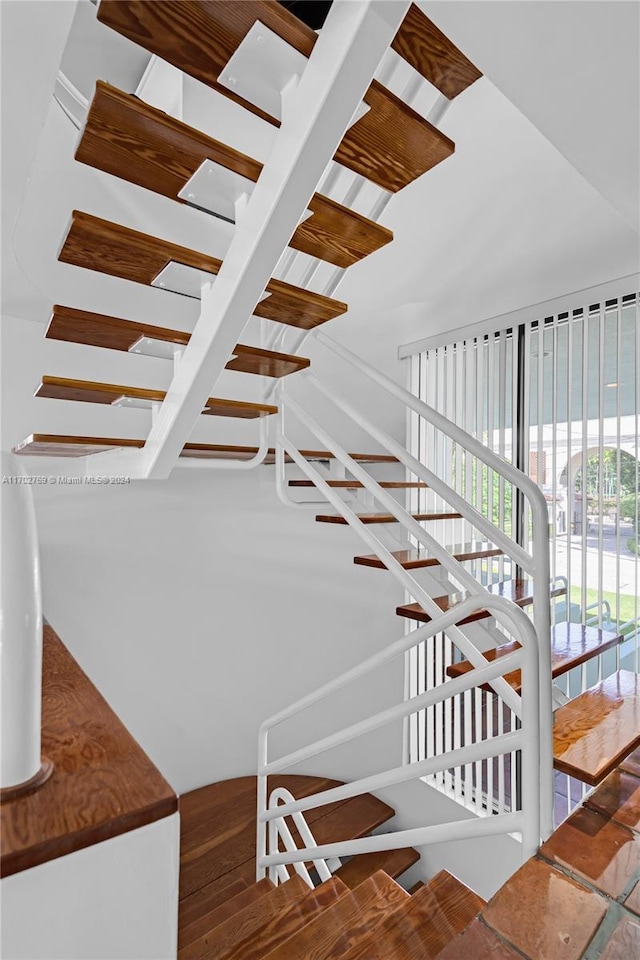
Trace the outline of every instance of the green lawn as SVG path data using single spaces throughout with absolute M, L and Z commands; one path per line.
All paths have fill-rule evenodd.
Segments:
M 640 616 L 640 602 L 633 594 L 621 594 L 619 598 L 620 605 L 619 622 L 626 622 L 634 619 Z M 609 602 L 611 609 L 611 615 L 612 619 L 616 619 L 616 594 L 612 592 L 603 591 L 601 599 Z M 599 600 L 598 591 L 592 588 L 587 588 L 586 593 L 586 604 L 589 605 Z M 571 587 L 571 602 L 582 604 L 582 593 L 580 587 Z

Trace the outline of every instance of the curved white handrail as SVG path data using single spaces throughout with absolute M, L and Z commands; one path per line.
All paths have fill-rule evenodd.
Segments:
M 291 816 L 294 822 L 306 849 L 318 847 L 314 837 L 302 813 L 298 811 L 288 811 L 295 802 L 293 795 L 285 788 L 280 787 L 273 790 L 269 798 L 269 811 L 270 845 L 271 849 L 277 849 L 277 837 L 280 836 L 287 851 L 297 850 L 296 844 L 284 817 Z M 331 872 L 324 858 L 317 858 L 312 861 L 321 881 L 330 880 Z M 314 885 L 304 862 L 298 860 L 295 864 L 296 872 L 302 877 L 312 889 Z M 286 881 L 290 877 L 286 868 L 283 864 L 276 866 L 271 878 L 280 882 Z
M 503 597 L 469 598 L 416 632 L 398 641 L 264 721 L 259 734 L 258 806 L 257 817 L 257 877 L 284 864 L 339 857 L 420 844 L 516 831 L 522 833 L 523 857 L 531 856 L 537 849 L 541 834 L 539 778 L 541 772 L 538 638 L 533 624 L 521 610 Z M 520 749 L 522 758 L 522 810 L 477 820 L 432 826 L 385 835 L 322 845 L 309 844 L 296 851 L 277 852 L 272 841 L 266 844 L 272 824 L 284 816 L 293 816 L 318 806 L 377 790 L 456 766 L 489 758 Z M 465 746 L 424 761 L 408 764 L 297 800 L 292 799 L 275 807 L 266 804 L 266 777 L 312 756 L 364 735 L 427 706 L 437 704 L 519 668 L 521 672 L 522 723 L 520 729 Z M 487 609 L 520 640 L 520 647 L 507 656 L 490 661 L 480 655 L 484 665 L 427 692 L 381 711 L 347 728 L 272 761 L 268 760 L 268 735 L 270 730 L 350 683 L 396 658 L 427 637 L 451 630 L 457 620 L 481 609 Z
M 540 692 L 543 727 L 541 732 L 543 756 L 552 756 L 553 748 L 552 732 L 550 574 L 548 520 L 548 508 L 542 491 L 529 477 L 512 464 L 502 458 L 450 420 L 417 398 L 409 391 L 328 336 L 318 328 L 314 335 L 327 348 L 416 413 L 497 473 L 511 482 L 525 495 L 530 505 L 532 520 L 532 553 L 528 554 L 522 547 L 510 538 L 504 543 L 505 534 L 487 520 L 435 475 L 411 456 L 405 448 L 357 411 L 332 388 L 328 389 L 309 371 L 304 372 L 332 401 L 418 477 L 428 483 L 448 502 L 485 532 L 521 566 L 532 574 L 534 589 L 533 616 L 540 643 L 541 677 L 546 679 L 541 683 Z M 553 776 L 549 772 L 548 783 L 543 787 L 542 818 L 545 835 L 553 831 Z M 377 492 L 375 498 L 383 500 Z
M 391 454 L 414 475 L 424 482 L 532 576 L 534 587 L 533 617 L 539 641 L 540 679 L 538 694 L 540 704 L 542 757 L 549 758 L 541 770 L 541 799 L 543 834 L 547 837 L 553 828 L 552 711 L 550 595 L 547 504 L 539 488 L 524 474 L 432 408 L 322 332 L 317 332 L 318 339 L 337 355 L 450 438 L 462 448 L 520 489 L 529 502 L 533 524 L 533 553 L 529 552 L 467 502 L 393 438 L 366 417 L 334 389 L 308 370 L 301 374 L 341 411 Z M 488 595 L 483 586 L 435 540 L 392 495 L 388 493 L 287 393 L 282 382 L 278 390 L 281 424 L 288 410 L 317 438 L 387 511 L 397 519 L 408 534 L 427 548 L 464 588 L 475 594 Z M 281 431 L 276 444 L 276 470 L 278 495 L 283 502 L 291 504 L 285 481 L 285 452 L 356 531 L 396 578 L 431 617 L 438 617 L 440 610 L 426 591 L 358 517 L 356 513 L 326 482 Z M 451 626 L 450 637 L 475 666 L 479 666 L 477 647 L 456 627 Z M 519 716 L 520 706 L 511 688 L 498 677 L 492 685 L 509 707 Z
M 259 421 L 260 439 L 259 446 L 255 454 L 251 459 L 244 461 L 234 459 L 224 460 L 217 460 L 189 458 L 179 458 L 175 467 L 195 469 L 199 468 L 211 470 L 251 470 L 263 464 L 269 450 L 269 430 L 268 417 L 264 417 Z

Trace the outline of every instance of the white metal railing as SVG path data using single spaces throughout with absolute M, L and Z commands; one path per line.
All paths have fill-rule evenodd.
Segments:
M 277 390 L 279 431 L 276 440 L 276 482 L 279 498 L 289 506 L 306 509 L 289 496 L 285 475 L 287 458 L 298 467 L 432 619 L 427 626 L 418 628 L 384 651 L 267 721 L 261 728 L 258 803 L 258 875 L 268 868 L 282 878 L 282 866 L 313 859 L 354 854 L 489 833 L 520 831 L 525 850 L 532 852 L 553 829 L 552 700 L 550 652 L 550 594 L 547 505 L 539 488 L 526 476 L 445 417 L 323 333 L 315 333 L 323 345 L 442 432 L 464 450 L 517 487 L 526 499 L 532 522 L 532 551 L 525 549 L 368 418 L 318 376 L 306 370 L 297 380 L 305 379 L 407 469 L 407 474 L 422 481 L 532 576 L 534 595 L 533 623 L 514 603 L 489 593 L 394 496 L 382 487 L 280 383 Z M 454 781 L 465 786 L 456 797 L 478 813 L 483 802 L 487 812 L 498 814 L 455 825 L 435 825 L 382 837 L 277 852 L 265 825 L 316 806 L 417 778 L 434 778 L 464 767 L 468 777 Z M 268 805 L 266 777 L 390 723 L 402 721 L 406 733 L 408 719 L 440 712 L 440 718 L 449 722 L 456 699 L 465 703 L 464 730 L 452 737 L 441 736 L 436 754 L 311 797 L 273 808 Z M 428 689 L 406 694 L 405 699 L 394 707 L 280 758 L 268 761 L 267 731 L 402 652 L 406 656 L 441 635 L 450 650 L 438 680 Z M 428 551 L 469 596 L 444 615 L 428 590 L 398 559 L 377 532 L 359 519 L 357 508 L 330 486 L 320 468 L 306 459 L 287 434 L 288 417 L 293 416 L 361 486 L 364 494 L 397 520 L 405 536 Z M 460 623 L 472 612 L 481 610 L 492 615 L 503 643 L 505 633 L 518 641 L 514 653 L 489 662 Z M 511 801 L 494 806 L 490 791 L 494 757 L 510 757 L 510 767 L 498 766 L 499 796 L 505 796 L 505 768 L 511 772 Z M 479 709 L 481 688 L 493 690 L 501 711 L 495 723 Z M 451 665 L 453 650 L 472 663 L 471 672 L 449 680 L 444 667 Z M 533 657 L 519 695 L 503 677 Z M 531 755 L 535 758 L 535 776 L 531 776 Z M 517 752 L 523 752 L 519 776 Z M 503 709 L 513 718 L 505 724 Z M 469 802 L 472 789 L 475 793 L 475 805 Z
M 530 619 L 513 604 L 500 597 L 474 596 L 378 653 L 266 720 L 259 730 L 257 837 L 257 878 L 263 877 L 268 869 L 277 882 L 289 876 L 285 865 L 311 861 L 325 869 L 327 858 L 342 857 L 418 845 L 507 833 L 520 833 L 524 859 L 536 852 L 541 836 L 539 779 L 541 764 L 538 637 Z M 352 741 L 428 707 L 486 683 L 491 683 L 515 669 L 521 670 L 520 728 L 503 735 L 478 740 L 461 748 L 418 763 L 404 764 L 298 800 L 286 798 L 281 789 L 267 797 L 267 778 L 302 761 Z M 521 757 L 522 797 L 518 809 L 497 816 L 438 824 L 381 835 L 320 845 L 310 842 L 297 821 L 304 846 L 296 850 L 289 834 L 283 851 L 277 850 L 277 836 L 281 834 L 284 817 L 299 817 L 307 810 L 426 776 L 454 765 L 470 763 L 517 750 Z M 418 697 L 411 697 L 323 738 L 275 759 L 269 759 L 269 732 L 338 691 L 395 660 L 424 638 L 455 629 L 455 622 L 481 609 L 486 609 L 514 635 L 519 637 L 520 645 L 510 655 L 490 661 L 481 656 L 481 666 Z

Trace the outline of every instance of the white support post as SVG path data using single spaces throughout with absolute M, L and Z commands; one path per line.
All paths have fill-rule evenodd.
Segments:
M 10 789 L 28 788 L 44 777 L 45 769 L 41 764 L 42 607 L 38 544 L 32 488 L 27 482 L 29 478 L 16 457 L 2 451 L 2 479 L 0 491 L 0 538 L 1 546 L 0 569 L 0 675 L 1 679 L 0 742 L 0 785 L 3 799 L 8 799 Z
M 254 191 L 237 223 L 235 233 L 215 283 L 203 293 L 200 316 L 143 450 L 90 457 L 87 473 L 118 469 L 136 478 L 164 478 L 170 473 L 235 345 L 266 286 L 306 207 L 329 160 L 334 154 L 387 49 L 407 12 L 409 0 L 363 0 L 357 3 L 339 0 L 333 6 L 297 87 L 287 90 L 282 126 Z

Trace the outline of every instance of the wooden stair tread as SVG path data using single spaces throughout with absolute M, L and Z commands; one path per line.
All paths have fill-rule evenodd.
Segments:
M 222 260 L 170 242 L 79 211 L 73 211 L 70 226 L 59 254 L 59 261 L 142 284 L 149 285 L 171 260 L 214 275 L 218 274 Z M 272 278 L 266 286 L 267 298 L 257 303 L 253 311 L 253 315 L 305 329 L 310 329 L 346 312 L 347 304 Z
M 588 690 L 556 711 L 554 727 L 554 768 L 593 786 L 599 783 L 630 753 L 640 745 L 640 688 L 638 675 L 622 669 Z
M 187 332 L 56 305 L 45 333 L 46 338 L 129 352 L 141 337 L 163 341 L 181 347 L 188 345 L 191 335 Z M 277 378 L 308 368 L 310 360 L 292 355 L 241 344 L 237 344 L 225 369 Z
M 359 940 L 384 919 L 410 898 L 405 891 L 381 870 L 353 890 L 349 890 L 334 904 L 292 936 L 266 955 L 265 960 L 327 960 L 341 957 Z
M 409 847 L 395 850 L 376 852 L 354 856 L 337 870 L 335 876 L 340 878 L 349 888 L 353 889 L 376 872 L 382 870 L 393 879 L 396 879 L 417 862 L 420 858 L 419 852 L 413 848 Z
M 562 622 L 551 626 L 551 656 L 552 678 L 556 678 L 616 645 L 622 641 L 622 635 L 604 631 L 586 625 L 568 622 Z M 487 660 L 491 661 L 507 655 L 520 647 L 517 642 L 513 641 L 483 653 Z M 457 677 L 467 673 L 473 668 L 470 662 L 464 660 L 447 667 L 447 676 Z M 521 685 L 521 670 L 515 670 L 504 676 L 506 681 L 519 693 Z
M 241 910 L 181 949 L 178 954 L 178 960 L 199 960 L 204 956 L 213 956 L 220 960 L 231 955 L 239 945 L 254 935 L 293 903 L 301 901 L 310 889 L 298 875 L 294 875 L 290 880 L 273 888 L 265 895 L 249 904 Z
M 384 489 L 416 489 L 427 488 L 426 484 L 420 482 L 402 481 L 378 481 L 380 487 Z M 359 481 L 344 479 L 329 479 L 325 481 L 329 487 L 340 489 L 360 489 L 364 487 L 363 483 Z M 288 485 L 292 487 L 300 487 L 311 488 L 317 485 L 311 480 L 300 480 L 294 479 L 288 481 Z
M 461 562 L 477 559 L 502 555 L 503 551 L 489 543 L 479 542 L 473 543 L 458 544 L 446 547 L 447 552 L 451 553 L 455 559 Z M 439 565 L 439 561 L 422 548 L 415 548 L 401 551 L 393 551 L 392 555 L 399 561 L 404 569 L 412 569 Z M 385 565 L 377 554 L 354 557 L 354 563 L 379 569 L 386 569 Z
M 13 452 L 20 455 L 45 456 L 81 457 L 120 447 L 125 448 L 129 447 L 140 448 L 144 446 L 145 441 L 141 439 L 95 437 L 66 435 L 32 434 L 13 448 Z M 250 459 L 258 453 L 258 447 L 239 445 L 195 443 L 186 443 L 180 456 L 204 459 L 235 459 L 240 461 Z M 363 463 L 393 462 L 393 458 L 382 455 L 353 453 L 352 458 Z M 333 459 L 333 454 L 327 451 L 315 450 L 304 450 L 300 452 L 308 459 L 323 461 Z M 275 450 L 270 447 L 264 462 L 268 464 L 275 462 Z
M 393 914 L 385 918 L 369 936 L 345 954 L 343 960 L 386 960 L 392 956 L 395 960 L 429 960 L 436 957 L 449 942 L 468 925 L 485 905 L 485 901 L 444 869 L 408 898 L 407 902 Z
M 161 403 L 166 395 L 166 391 L 107 383 L 48 376 L 43 376 L 41 383 L 33 396 L 44 398 L 110 404 L 122 397 L 151 402 Z M 278 409 L 276 406 L 245 401 L 214 398 L 208 398 L 201 414 L 208 415 L 249 419 L 276 414 Z
M 223 906 L 234 898 L 238 894 L 257 885 L 250 884 L 243 879 L 238 878 L 224 888 L 216 891 L 206 890 L 204 894 L 198 897 L 190 897 L 179 901 L 179 933 L 208 914 L 212 914 L 219 907 Z
M 305 56 L 309 57 L 317 39 L 316 33 L 277 3 L 264 0 L 208 3 L 195 0 L 165 0 L 148 4 L 142 0 L 102 0 L 97 15 L 101 22 L 258 115 L 277 125 L 276 120 L 219 84 L 218 76 L 257 19 Z M 369 111 L 347 131 L 335 155 L 335 160 L 387 190 L 396 192 L 452 153 L 456 147 L 449 139 L 374 79 L 364 97 Z
M 242 910 L 274 889 L 274 885 L 269 879 L 265 878 L 251 885 L 245 885 L 243 881 L 235 881 L 231 888 L 240 885 L 244 888 L 232 894 L 230 887 L 228 897 L 207 911 L 204 907 L 205 902 L 202 898 L 198 904 L 198 912 L 186 908 L 190 906 L 188 900 L 179 902 L 179 951 L 197 940 L 238 913 Z M 223 895 L 219 892 L 218 899 Z M 210 903 L 213 898 L 209 897 Z
M 99 80 L 75 158 L 91 166 L 182 203 L 188 203 L 177 195 L 205 160 L 211 160 L 256 183 L 262 169 L 262 164 L 146 103 Z M 388 243 L 394 238 L 390 230 L 328 198 L 316 193 L 308 205 L 313 215 L 298 226 L 290 242 L 291 247 L 345 269 Z
M 228 873 L 231 881 L 236 879 L 235 868 L 245 863 L 250 867 L 249 876 L 255 878 L 256 777 L 242 777 L 201 788 L 185 795 L 181 800 L 181 844 L 180 897 L 185 898 Z M 288 775 L 270 779 L 269 790 L 284 785 L 297 799 L 337 786 L 340 782 L 321 778 Z M 314 823 L 316 818 L 333 808 L 327 808 L 309 812 L 308 823 Z
M 376 513 L 371 514 L 364 514 L 358 515 L 358 519 L 364 524 L 389 523 L 393 523 L 398 522 L 396 517 L 390 514 Z M 461 514 L 450 512 L 440 512 L 438 513 L 420 513 L 412 514 L 413 519 L 420 521 L 432 521 L 450 519 L 457 519 L 461 518 Z M 328 515 L 317 515 L 314 519 L 318 522 L 347 525 L 348 521 L 344 517 L 339 514 L 332 514 Z
M 234 872 L 237 867 L 247 863 L 250 878 L 255 870 L 256 798 L 256 778 L 247 776 L 202 789 L 194 799 L 189 793 L 181 802 L 181 851 L 180 894 L 183 899 L 228 873 L 230 882 L 247 875 Z M 318 843 L 358 838 L 366 835 L 394 816 L 394 810 L 376 797 L 367 794 L 315 808 L 304 813 Z M 284 786 L 298 799 L 337 786 L 340 782 L 319 778 L 288 775 L 270 779 L 269 791 L 279 785 Z M 202 798 L 207 804 L 200 808 L 193 805 Z
M 78 851 L 102 849 L 99 845 L 175 815 L 178 810 L 178 797 L 76 661 L 51 626 L 45 623 L 42 628 L 42 753 L 53 765 L 53 772 L 38 788 L 10 799 L 5 796 L 0 806 L 0 874 L 5 884 L 8 877 L 51 862 L 54 874 L 65 857 Z M 14 883 L 31 883 L 24 875 Z
M 313 890 L 309 890 L 303 898 L 282 911 L 261 929 L 252 941 L 241 943 L 234 952 L 228 955 L 228 960 L 258 960 L 295 934 L 298 930 L 340 899 L 347 891 L 345 884 L 335 876 Z
M 490 593 L 495 593 L 512 601 L 522 608 L 533 603 L 533 586 L 531 581 L 527 579 L 513 579 L 492 584 L 486 588 Z M 423 622 L 430 622 L 431 618 L 417 602 L 398 606 L 395 612 L 400 616 Z M 469 592 L 463 591 L 432 599 L 444 613 L 456 604 L 461 602 L 470 596 Z M 460 624 L 467 624 L 491 616 L 488 610 L 479 610 L 458 622 Z M 564 592 L 564 587 L 558 587 L 550 590 L 550 597 L 558 596 Z
M 467 58 L 423 12 L 417 5 L 413 2 L 391 45 L 393 49 L 426 79 L 439 89 L 441 93 L 449 99 L 454 98 L 483 75 Z

